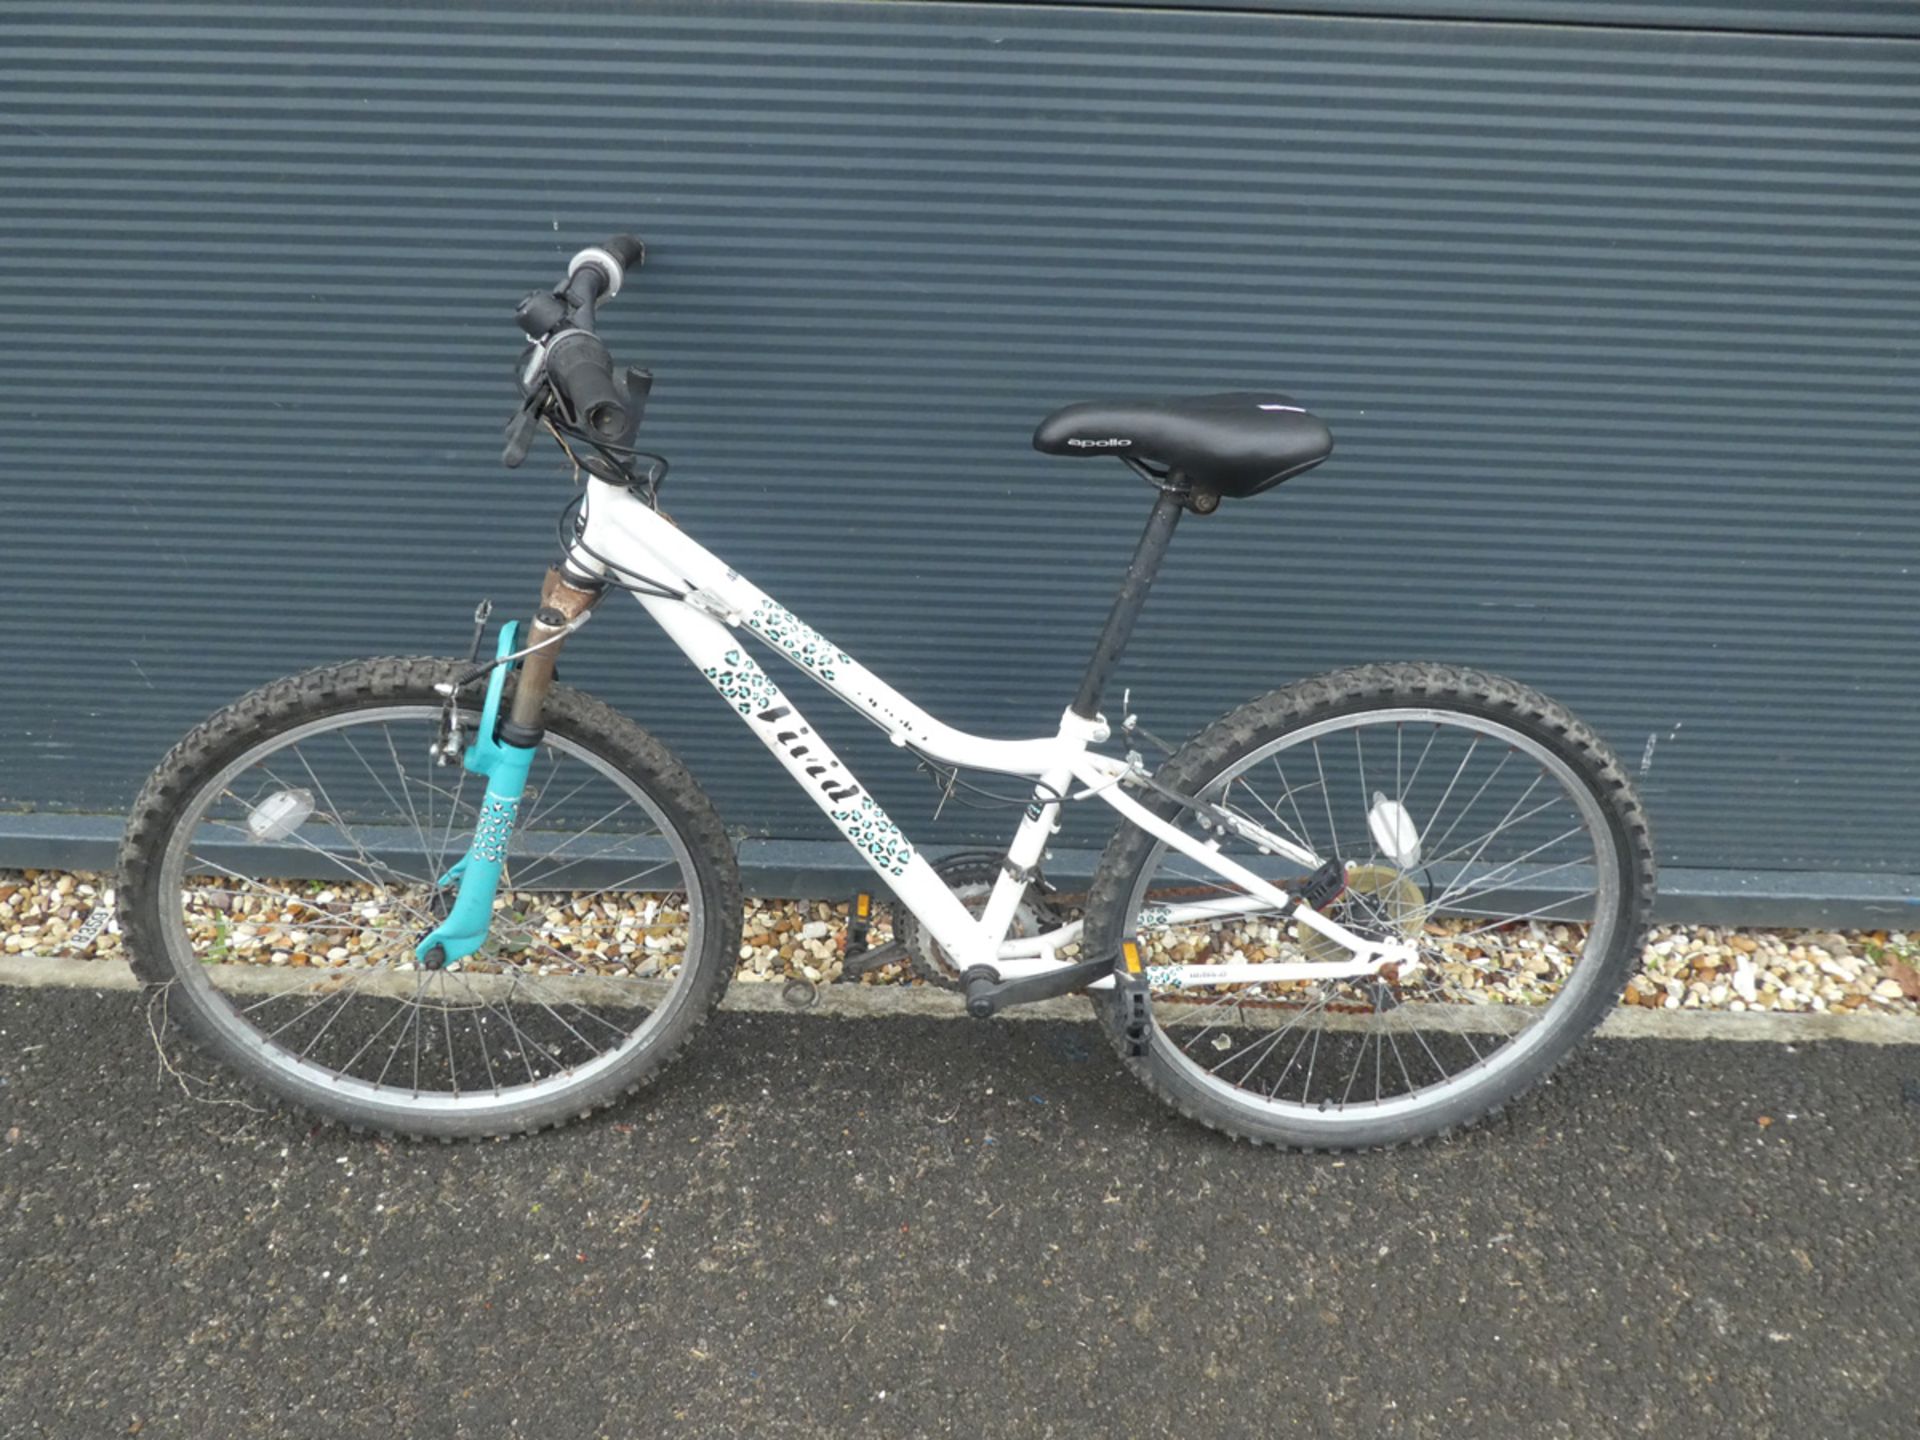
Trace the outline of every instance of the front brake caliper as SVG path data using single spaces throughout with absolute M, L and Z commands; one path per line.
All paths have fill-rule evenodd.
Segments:
M 416 957 L 425 968 L 455 968 L 485 944 L 518 808 L 537 747 L 516 746 L 498 741 L 496 731 L 503 689 L 510 666 L 497 663 L 489 682 L 478 731 L 463 758 L 464 768 L 488 781 L 467 853 L 437 880 L 440 887 L 458 885 L 457 898 L 447 917 L 415 946 Z M 518 626 L 511 622 L 503 626 L 495 657 L 500 661 L 513 652 Z

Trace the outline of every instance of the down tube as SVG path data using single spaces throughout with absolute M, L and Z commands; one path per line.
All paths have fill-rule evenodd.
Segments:
M 717 621 L 675 600 L 641 595 L 637 599 L 849 841 L 962 968 L 996 959 L 997 946 L 987 941 L 980 926 L 896 826 L 735 637 Z

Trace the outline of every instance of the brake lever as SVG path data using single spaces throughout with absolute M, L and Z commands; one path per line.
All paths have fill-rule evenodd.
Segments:
M 538 425 L 543 395 L 539 389 L 526 398 L 505 426 L 505 439 L 501 458 L 504 468 L 517 469 L 525 460 Z

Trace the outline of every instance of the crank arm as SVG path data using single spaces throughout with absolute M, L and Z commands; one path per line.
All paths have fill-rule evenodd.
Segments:
M 975 1018 L 989 1018 L 1005 1007 L 1071 994 L 1113 974 L 1116 957 L 1110 955 L 1071 964 L 1060 964 L 1038 972 L 1002 979 L 994 967 L 984 965 L 971 967 L 960 976 L 968 1013 Z
M 906 945 L 898 940 L 884 945 L 860 952 L 856 956 L 843 960 L 842 971 L 836 983 L 856 983 L 862 976 L 893 964 L 905 962 L 911 958 Z

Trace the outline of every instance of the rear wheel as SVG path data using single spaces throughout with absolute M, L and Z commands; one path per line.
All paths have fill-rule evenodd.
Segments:
M 470 842 L 485 781 L 429 758 L 443 703 L 432 687 L 464 668 L 440 659 L 376 659 L 310 671 L 257 690 L 191 732 L 155 771 L 137 802 L 121 856 L 120 914 L 134 968 L 171 1021 L 246 1078 L 291 1102 L 352 1125 L 414 1136 L 480 1136 L 543 1128 L 586 1113 L 655 1076 L 720 1001 L 738 948 L 742 906 L 732 850 L 706 798 L 667 749 L 605 705 L 558 685 L 546 699 L 546 729 L 512 835 L 488 945 L 455 971 L 420 967 L 412 948 L 444 916 L 453 894 L 436 883 Z
M 1096 954 L 1136 935 L 1153 976 L 1149 1053 L 1127 1063 L 1162 1098 L 1193 1119 L 1245 1139 L 1310 1148 L 1372 1147 L 1430 1136 L 1475 1122 L 1540 1080 L 1616 1003 L 1640 952 L 1656 879 L 1646 817 L 1621 766 L 1598 736 L 1556 702 L 1500 676 L 1432 665 L 1381 665 L 1294 684 L 1230 712 L 1191 740 L 1159 773 L 1171 788 L 1210 799 L 1344 867 L 1346 890 L 1326 911 L 1362 936 L 1413 941 L 1418 960 L 1375 976 L 1230 986 L 1183 985 L 1184 966 L 1236 962 L 1341 962 L 1344 947 L 1262 908 L 1189 858 L 1129 826 L 1108 845 L 1089 897 L 1086 938 Z M 1201 837 L 1276 885 L 1297 886 L 1304 872 L 1216 830 Z M 1112 995 L 1093 992 L 1096 1008 L 1125 1055 L 1121 1016 Z M 1161 800 L 1158 812 L 1189 829 L 1196 818 Z

